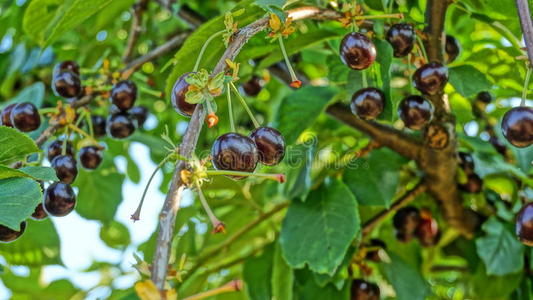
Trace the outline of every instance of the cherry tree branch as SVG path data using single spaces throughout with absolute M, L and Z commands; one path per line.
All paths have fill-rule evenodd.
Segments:
M 133 17 L 130 30 L 128 42 L 122 58 L 123 62 L 128 62 L 133 52 L 133 50 L 140 35 L 142 30 L 142 19 L 143 15 L 147 8 L 148 0 L 139 0 L 133 7 L 132 17 Z
M 527 0 L 516 0 L 516 4 L 522 30 L 525 42 L 529 60 L 531 68 L 533 66 L 533 25 L 531 17 L 531 12 Z
M 184 298 L 183 300 L 199 300 L 214 296 L 225 293 L 231 292 L 238 291 L 242 290 L 243 286 L 243 284 L 242 280 L 233 280 L 217 288 L 204 292 Z

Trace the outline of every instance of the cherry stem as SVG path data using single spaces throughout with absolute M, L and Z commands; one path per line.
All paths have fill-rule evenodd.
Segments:
M 528 66 L 526 66 L 527 70 L 526 74 L 525 79 L 524 85 L 522 93 L 522 97 L 521 101 L 520 106 L 526 106 L 526 100 L 529 83 L 532 71 L 532 68 Z
M 292 67 L 285 48 L 282 36 L 279 36 L 278 39 L 283 56 L 290 74 L 292 82 L 298 81 L 298 79 Z
M 363 88 L 367 88 L 368 86 L 366 71 L 367 70 L 363 70 L 361 71 L 362 73 L 362 80 Z
M 141 199 L 135 212 L 131 216 L 131 218 L 134 222 L 140 220 L 140 215 L 144 201 L 145 198 L 149 187 L 153 179 L 157 173 L 162 167 L 170 158 L 171 156 L 169 155 L 163 159 L 157 166 L 152 173 L 143 192 Z
M 49 113 L 57 113 L 57 111 L 58 111 L 56 107 L 52 107 L 50 108 L 42 108 L 38 110 L 39 112 L 39 114 L 43 115 Z
M 228 106 L 229 118 L 231 131 L 234 132 L 236 131 L 233 117 L 233 112 L 231 96 L 230 85 L 228 84 L 226 84 L 226 89 Z
M 197 189 L 200 200 L 200 201 L 210 220 L 215 231 L 219 231 L 221 226 L 223 231 L 224 226 L 222 222 L 216 217 L 209 205 L 201 189 L 201 187 L 200 183 L 196 180 L 195 184 Z
M 193 295 L 183 299 L 184 300 L 199 300 L 225 293 L 242 290 L 243 286 L 243 282 L 240 280 L 234 280 L 230 282 L 229 282 L 224 285 L 217 288 Z
M 149 88 L 143 87 L 145 86 L 140 86 L 139 89 L 142 92 L 146 94 L 148 94 L 158 98 L 162 98 L 163 94 L 161 91 L 157 91 Z
M 94 130 L 92 121 L 91 116 L 91 115 L 87 113 L 86 112 L 84 116 L 87 121 L 90 136 L 94 138 Z
M 79 128 L 76 126 L 72 124 L 69 124 L 68 127 L 69 128 L 77 133 L 78 133 L 83 136 L 84 136 L 90 140 L 93 144 L 98 145 L 98 142 L 92 137 L 84 131 Z
M 67 126 L 65 129 L 65 139 L 63 141 L 61 151 L 61 155 L 65 156 L 67 152 L 67 143 L 69 139 L 70 135 L 69 129 Z
M 205 101 L 205 103 L 207 108 L 208 114 L 212 114 L 214 113 L 213 109 L 209 100 Z
M 396 14 L 389 14 L 375 15 L 357 16 L 351 17 L 355 20 L 360 20 L 379 19 L 383 19 L 394 18 L 403 19 L 403 14 L 399 13 L 394 13 Z
M 423 56 L 427 64 L 429 62 L 427 54 L 425 49 L 424 44 L 420 36 L 418 35 L 416 35 L 416 37 L 418 44 L 419 49 L 421 49 Z
M 213 39 L 225 33 L 225 30 L 222 30 L 215 33 L 208 38 L 202 47 L 196 61 L 195 65 L 193 69 L 193 72 L 197 72 L 203 55 L 207 48 L 207 47 Z
M 283 174 L 260 173 L 253 173 L 240 171 L 224 170 L 207 170 L 206 173 L 210 176 L 216 176 L 220 175 L 233 176 L 250 177 L 251 176 L 269 179 L 272 180 L 282 183 L 285 181 L 285 175 Z
M 407 58 L 408 62 L 408 78 L 410 79 L 412 75 L 411 73 L 412 71 L 412 67 L 411 58 L 412 58 L 411 54 L 408 54 Z M 413 84 L 409 84 L 410 88 L 410 93 L 413 94 L 414 94 L 414 88 Z
M 248 114 L 253 123 L 255 128 L 257 128 L 261 126 L 255 118 L 252 112 L 248 106 L 245 100 L 240 94 L 233 82 L 231 82 L 229 83 L 232 89 L 237 96 L 237 97 L 240 101 L 242 105 Z

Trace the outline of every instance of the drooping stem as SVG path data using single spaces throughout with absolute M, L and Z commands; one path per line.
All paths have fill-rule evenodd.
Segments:
M 283 56 L 290 74 L 293 82 L 298 81 L 298 79 L 293 69 L 286 51 L 282 36 L 279 36 L 278 39 L 282 53 Z
M 255 128 L 261 127 L 260 126 L 259 122 L 255 119 L 255 117 L 247 104 L 245 99 L 241 96 L 238 90 L 233 83 L 234 82 L 230 82 L 229 84 L 237 97 L 240 100 L 241 104 L 246 111 L 253 123 Z
M 224 34 L 225 30 L 222 30 L 215 33 L 208 38 L 202 47 L 197 58 L 193 71 L 194 72 L 198 71 L 199 66 L 203 55 L 211 41 L 215 38 Z
M 366 70 L 362 70 L 361 73 L 362 71 L 362 82 L 363 88 L 367 88 L 368 86 L 367 77 Z
M 416 35 L 417 43 L 418 41 L 418 46 L 421 50 L 424 58 L 426 62 L 426 63 L 430 62 L 428 58 L 428 56 L 425 49 L 424 44 L 420 36 L 418 35 Z
M 214 232 L 219 233 L 217 232 L 222 232 L 226 229 L 225 228 L 224 224 L 216 217 L 209 205 L 201 189 L 201 185 L 197 180 L 195 183 L 199 198 L 202 205 L 207 214 L 214 229 Z
M 63 141 L 61 151 L 61 155 L 65 156 L 67 153 L 67 144 L 70 136 L 69 129 L 67 126 L 65 129 L 65 137 Z
M 226 89 L 228 108 L 229 117 L 230 127 L 232 132 L 236 132 L 233 115 L 233 110 L 232 105 L 231 94 L 230 85 L 228 84 L 226 84 Z
M 94 138 L 94 130 L 91 115 L 85 111 L 83 112 L 85 112 L 84 116 L 86 119 L 88 125 L 89 131 L 90 136 Z
M 243 287 L 243 282 L 240 280 L 234 280 L 230 282 L 229 282 L 224 285 L 214 289 L 184 298 L 184 300 L 199 300 L 214 296 L 225 293 L 236 291 L 240 291 Z
M 528 91 L 529 84 L 530 78 L 532 71 L 532 66 L 526 66 L 527 70 L 525 78 L 525 80 L 523 88 L 522 97 L 521 101 L 520 106 L 525 106 L 526 104 L 526 99 Z
M 408 62 L 408 78 L 410 79 L 412 76 L 411 71 L 412 73 L 412 67 L 411 58 L 412 58 L 411 54 L 408 54 L 407 58 Z M 412 83 L 410 81 L 409 83 L 410 89 L 410 93 L 413 94 L 414 94 L 414 87 Z
M 285 182 L 285 178 L 284 174 L 280 174 L 260 173 L 252 173 L 239 171 L 225 170 L 206 170 L 207 174 L 213 176 L 223 175 L 230 176 L 237 176 L 248 177 L 250 176 L 264 178 L 277 181 L 281 183 Z

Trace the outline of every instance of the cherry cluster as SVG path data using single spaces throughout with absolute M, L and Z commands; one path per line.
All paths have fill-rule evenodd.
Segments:
M 247 136 L 234 132 L 230 132 L 222 135 L 217 138 L 214 143 L 211 150 L 212 162 L 214 167 L 219 170 L 223 170 L 253 173 L 258 163 L 270 166 L 277 165 L 283 158 L 285 154 L 285 142 L 281 133 L 273 127 L 258 126 Z M 173 87 L 171 98 L 172 105 L 178 113 L 187 117 L 192 116 L 197 104 L 191 104 L 186 101 L 186 94 L 190 87 L 186 80 L 187 76 L 192 73 L 184 73 L 176 82 Z M 257 95 L 261 89 L 261 84 L 258 78 L 247 82 L 243 87 L 248 94 Z M 242 176 L 228 176 L 234 179 L 240 179 L 245 178 Z M 226 92 L 231 93 L 228 89 Z
M 69 119 L 68 114 L 62 105 L 58 106 L 58 113 L 54 116 L 59 124 L 64 125 L 65 133 L 63 137 L 59 137 L 49 144 L 47 151 L 47 158 L 51 166 L 55 171 L 59 181 L 51 184 L 45 189 L 43 182 L 39 182 L 44 193 L 43 202 L 38 204 L 30 218 L 37 220 L 45 219 L 48 215 L 56 217 L 66 216 L 75 209 L 76 201 L 76 194 L 71 186 L 78 174 L 78 160 L 82 167 L 88 170 L 94 170 L 102 163 L 104 147 L 97 142 L 94 138 L 101 138 L 107 135 L 117 139 L 122 139 L 128 137 L 139 127 L 143 126 L 148 116 L 149 110 L 143 106 L 134 106 L 137 95 L 137 87 L 132 81 L 124 80 L 114 84 L 110 93 L 110 114 L 107 119 L 102 116 L 94 114 L 86 115 L 87 121 L 81 118 L 82 113 L 89 113 L 89 109 L 81 108 L 74 112 L 74 117 Z M 80 77 L 80 69 L 77 63 L 73 61 L 65 61 L 57 64 L 53 69 L 52 88 L 56 96 L 65 98 L 71 104 L 83 97 L 86 92 L 82 85 Z M 1 125 L 13 127 L 23 132 L 35 131 L 41 124 L 41 117 L 39 111 L 35 105 L 29 102 L 7 105 L 1 112 Z M 21 223 L 19 231 L 15 231 L 5 226 L 0 225 L 0 242 L 11 242 L 21 236 L 27 226 L 25 221 Z M 73 142 L 74 136 L 71 131 L 79 133 L 81 139 L 77 144 L 79 148 L 76 160 Z M 81 130 L 85 127 L 87 131 Z
M 397 211 L 393 218 L 393 225 L 396 231 L 396 238 L 402 242 L 407 242 L 411 241 L 413 237 L 416 237 L 424 247 L 430 247 L 436 245 L 440 238 L 441 233 L 440 233 L 437 221 L 432 216 L 431 212 L 426 209 L 420 210 L 413 206 L 407 206 Z
M 478 193 L 482 190 L 483 181 L 475 172 L 475 164 L 473 158 L 470 153 L 463 152 L 459 152 L 459 166 L 462 170 L 466 176 L 466 182 L 459 184 L 459 188 L 464 191 L 470 193 Z
M 374 283 L 369 282 L 362 279 L 353 279 L 350 292 L 350 300 L 380 300 L 380 290 L 378 286 Z

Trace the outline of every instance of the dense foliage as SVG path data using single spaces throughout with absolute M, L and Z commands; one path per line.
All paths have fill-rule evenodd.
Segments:
M 59 236 L 51 219 L 74 212 L 101 225 L 100 238 L 107 246 L 131 255 L 131 232 L 116 220 L 125 182 L 138 183 L 154 171 L 140 168 L 131 147 L 138 143 L 148 146 L 151 159 L 165 176 L 158 189 L 166 195 L 178 183 L 187 185 L 194 202 L 177 210 L 168 264 L 156 256 L 164 243 L 157 231 L 134 250 L 135 269 L 96 260 L 86 273 L 98 273 L 102 279 L 92 290 L 109 286 L 108 299 L 161 299 L 156 287 L 164 283 L 168 299 L 203 299 L 202 292 L 212 291 L 211 299 L 533 299 L 533 145 L 533 123 L 528 63 L 515 1 L 475 0 L 454 1 L 424 0 L 292 1 L 278 0 L 211 1 L 133 0 L 19 0 L 0 3 L 0 131 L 0 238 L 10 243 L 0 243 L 0 279 L 15 299 L 83 299 L 88 295 L 66 278 L 45 284 L 40 279 L 44 267 L 62 264 Z M 114 289 L 114 279 L 135 272 L 139 282 L 127 289 Z M 162 266 L 167 277 L 159 283 L 151 273 Z M 318 11 L 311 17 L 298 16 L 296 8 Z M 28 266 L 29 277 L 13 272 L 15 266 Z M 117 156 L 128 162 L 123 173 L 117 167 Z M 200 132 L 196 148 L 191 141 L 183 137 Z M 431 32 L 440 26 L 438 17 L 443 17 L 445 32 Z M 154 205 L 148 190 L 144 206 Z M 138 210 L 131 218 L 144 222 Z M 189 146 L 195 155 L 183 157 Z M 503 114 L 520 105 L 512 116 Z M 230 171 L 255 172 L 255 176 Z

